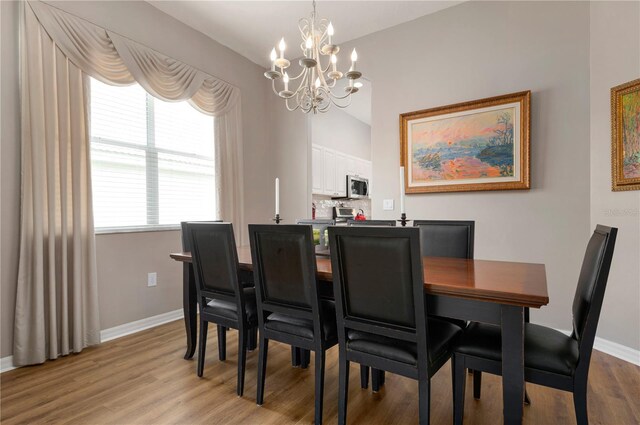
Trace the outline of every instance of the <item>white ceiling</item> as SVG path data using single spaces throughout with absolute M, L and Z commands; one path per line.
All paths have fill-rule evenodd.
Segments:
M 238 0 L 234 1 L 146 0 L 153 6 L 244 56 L 255 63 L 266 68 L 270 65 L 269 54 L 283 36 L 287 44 L 286 57 L 293 58 L 301 56 L 298 46 L 301 40 L 297 26 L 299 18 L 310 16 L 312 8 L 312 2 L 308 0 L 278 1 L 250 1 Z M 457 5 L 463 1 L 317 1 L 317 17 L 330 19 L 335 29 L 334 43 L 339 44 Z M 343 111 L 370 125 L 371 121 L 371 83 L 363 79 L 364 86 L 352 98 L 352 104 Z M 349 60 L 341 53 L 338 64 Z
M 148 0 L 148 3 L 246 57 L 257 64 L 265 67 L 269 66 L 269 54 L 283 36 L 288 45 L 287 56 L 296 58 L 302 54 L 297 47 L 301 39 L 297 27 L 299 18 L 310 16 L 312 8 L 311 1 L 182 1 Z M 331 20 L 335 29 L 334 41 L 339 44 L 379 31 L 458 4 L 463 1 L 317 1 L 317 15 Z

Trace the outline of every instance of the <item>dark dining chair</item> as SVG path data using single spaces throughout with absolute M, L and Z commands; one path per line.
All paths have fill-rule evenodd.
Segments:
M 351 361 L 379 370 L 384 370 L 418 380 L 419 393 L 419 418 L 421 424 L 429 424 L 430 396 L 430 379 L 450 358 L 456 339 L 463 331 L 454 324 L 428 317 L 424 292 L 423 262 L 420 252 L 420 237 L 418 228 L 362 227 L 336 227 L 329 228 L 334 292 L 336 303 L 339 350 L 339 393 L 338 416 L 339 424 L 346 424 L 349 367 Z
M 349 219 L 347 222 L 347 226 L 379 226 L 396 227 L 396 220 L 353 220 Z
M 414 226 L 420 229 L 420 243 L 422 256 L 447 257 L 472 259 L 474 251 L 474 239 L 475 221 L 429 220 L 414 220 Z M 385 380 L 385 375 L 383 371 L 372 370 L 372 391 L 377 392 L 380 386 L 384 384 Z M 368 384 L 368 368 L 363 367 L 361 371 L 361 384 L 362 388 L 367 388 Z M 440 318 L 464 328 L 468 324 L 464 321 L 450 318 Z M 480 385 L 481 381 L 481 375 L 477 372 L 475 375 L 474 385 Z
M 258 319 L 260 332 L 257 395 L 257 405 L 263 404 L 269 340 L 274 340 L 315 353 L 315 424 L 322 424 L 325 357 L 325 351 L 337 343 L 335 302 L 325 299 L 320 299 L 316 275 L 316 260 L 314 249 L 312 227 L 308 225 L 249 225 L 249 230 L 257 296 Z
M 181 222 L 181 232 L 182 252 L 191 252 L 191 244 L 190 235 L 188 229 L 188 224 L 199 223 L 220 223 L 224 220 L 211 220 L 207 221 L 185 221 Z M 226 333 L 227 329 L 221 325 L 217 325 L 219 359 L 222 361 L 226 359 Z M 239 270 L 239 278 L 243 287 L 249 287 L 253 286 L 252 275 Z M 252 351 L 256 348 L 257 342 L 257 326 L 251 330 L 249 337 L 248 351 Z M 193 320 L 195 321 L 195 316 Z
M 474 241 L 475 221 L 428 220 L 414 220 L 414 226 L 420 229 L 422 256 L 444 257 L 474 259 Z
M 187 229 L 190 235 L 192 257 L 200 315 L 200 331 L 198 347 L 197 376 L 203 377 L 208 327 L 209 322 L 218 324 L 218 339 L 225 339 L 225 331 L 220 331 L 220 327 L 238 329 L 238 360 L 237 395 L 243 395 L 247 347 L 250 333 L 257 327 L 258 322 L 254 289 L 241 286 L 238 279 L 238 259 L 232 223 L 187 223 Z M 226 354 L 224 342 L 219 348 L 219 360 L 225 360 Z
M 566 391 L 572 392 L 577 423 L 581 425 L 588 425 L 587 402 L 587 385 L 590 360 L 614 249 L 617 232 L 617 228 L 598 225 L 588 243 L 582 265 L 572 307 L 573 331 L 570 337 L 551 328 L 525 322 L 524 335 L 524 373 L 525 381 Z M 452 368 L 454 372 L 454 423 L 462 424 L 464 411 L 465 367 L 494 374 L 500 375 L 502 369 L 501 358 L 501 332 L 499 326 L 476 323 L 472 323 L 464 332 L 459 345 L 455 350 Z

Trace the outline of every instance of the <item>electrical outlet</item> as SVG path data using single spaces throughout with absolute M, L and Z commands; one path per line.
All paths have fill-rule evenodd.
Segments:
M 383 202 L 383 210 L 390 210 L 388 211 L 394 210 L 394 200 L 392 199 L 384 199 Z
M 151 273 L 148 273 L 148 279 L 147 286 L 149 287 L 153 287 L 157 286 L 157 273 L 155 272 Z

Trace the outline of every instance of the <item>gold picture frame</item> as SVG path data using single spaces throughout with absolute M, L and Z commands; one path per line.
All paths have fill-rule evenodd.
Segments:
M 611 158 L 612 166 L 612 191 L 640 190 L 640 135 L 637 130 L 640 119 L 640 78 L 611 88 L 611 131 L 612 137 L 611 144 L 612 154 Z
M 401 166 L 405 167 L 405 190 L 406 194 L 502 190 L 530 190 L 530 90 L 499 96 L 400 114 L 400 136 Z

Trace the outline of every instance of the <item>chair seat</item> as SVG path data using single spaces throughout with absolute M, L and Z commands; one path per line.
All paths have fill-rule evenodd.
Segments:
M 417 348 L 415 343 L 354 330 L 347 331 L 347 349 L 365 353 L 412 365 L 417 365 Z M 450 353 L 454 339 L 462 333 L 461 328 L 447 321 L 438 320 L 430 318 L 428 322 L 429 342 L 428 351 L 430 363 L 434 363 L 444 355 Z
M 292 316 L 280 313 L 272 313 L 267 317 L 264 325 L 265 329 L 287 333 L 307 339 L 312 340 L 314 336 L 313 323 L 312 319 L 306 319 Z M 330 341 L 337 340 L 335 301 L 321 299 L 320 306 L 323 310 L 323 323 L 322 323 L 325 340 Z
M 525 323 L 524 359 L 525 367 L 559 374 L 571 376 L 575 370 L 579 356 L 579 346 L 576 340 L 556 330 L 535 324 Z M 497 361 L 501 361 L 501 330 L 499 326 L 476 323 L 471 323 L 464 333 L 455 352 Z
M 235 302 L 217 299 L 212 299 L 207 304 L 204 310 L 207 313 L 227 318 L 238 322 L 237 306 Z M 243 288 L 245 300 L 245 307 L 248 323 L 253 325 L 257 323 L 257 312 L 255 291 L 255 287 L 250 287 L 246 288 Z

